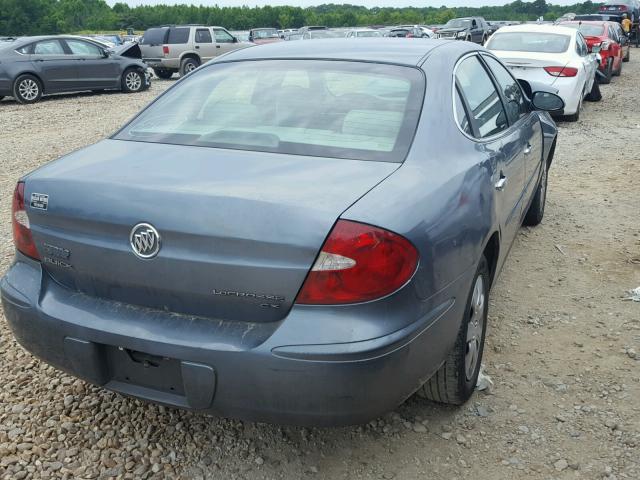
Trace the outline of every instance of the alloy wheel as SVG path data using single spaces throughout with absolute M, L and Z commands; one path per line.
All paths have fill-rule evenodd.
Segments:
M 19 94 L 24 100 L 28 101 L 32 101 L 38 97 L 39 91 L 39 86 L 33 79 L 28 78 L 20 82 L 18 86 L 18 90 Z
M 127 87 L 130 91 L 136 91 L 140 89 L 142 85 L 142 80 L 140 75 L 136 72 L 129 72 L 125 78 L 125 83 Z
M 484 328 L 485 316 L 485 290 L 483 276 L 479 275 L 476 280 L 473 291 L 471 300 L 467 330 L 466 342 L 465 365 L 465 372 L 467 381 L 472 379 L 476 369 L 482 345 L 482 337 Z

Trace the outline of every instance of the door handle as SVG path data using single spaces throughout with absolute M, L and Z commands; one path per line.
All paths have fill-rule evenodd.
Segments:
M 196 45 L 195 48 L 196 49 L 200 49 L 200 46 Z
M 216 49 L 217 47 L 218 49 L 222 47 L 220 45 L 216 45 Z
M 495 189 L 498 191 L 503 191 L 507 183 L 507 179 L 501 172 L 501 176 L 500 178 L 495 184 Z
M 527 143 L 527 144 L 524 150 L 524 154 L 527 155 L 531 153 L 532 149 L 532 147 L 530 143 Z

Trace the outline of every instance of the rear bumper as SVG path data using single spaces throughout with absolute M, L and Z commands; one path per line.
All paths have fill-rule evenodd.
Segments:
M 37 263 L 21 257 L 0 282 L 0 290 L 6 318 L 18 342 L 36 356 L 64 371 L 111 390 L 167 405 L 248 420 L 307 425 L 338 425 L 363 423 L 397 407 L 434 373 L 455 341 L 464 302 L 445 300 L 402 329 L 364 341 L 314 345 L 296 345 L 296 321 L 290 317 L 306 315 L 305 309 L 295 307 L 283 321 L 266 323 L 227 322 L 172 314 L 94 298 L 71 291 L 53 282 Z M 466 290 L 469 279 L 464 276 L 455 283 Z

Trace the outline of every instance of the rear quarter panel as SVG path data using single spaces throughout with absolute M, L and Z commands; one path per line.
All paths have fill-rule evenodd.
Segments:
M 455 124 L 452 94 L 452 71 L 457 59 L 471 50 L 461 42 L 454 42 L 462 46 L 447 50 L 448 54 L 437 54 L 437 49 L 426 62 L 425 70 L 427 85 L 423 110 L 412 148 L 402 167 L 344 213 L 342 217 L 383 227 L 400 234 L 411 240 L 420 252 L 420 265 L 411 286 L 414 300 L 426 305 L 455 283 L 455 289 L 446 293 L 460 304 L 465 302 L 470 286 L 471 278 L 487 241 L 498 225 L 494 202 L 492 183 L 495 167 L 493 157 L 485 145 L 475 143 L 464 136 Z M 466 275 L 465 282 L 455 282 Z

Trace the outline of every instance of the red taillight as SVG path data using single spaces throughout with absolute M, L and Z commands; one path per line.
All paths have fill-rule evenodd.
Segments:
M 13 236 L 15 247 L 22 253 L 39 261 L 40 257 L 37 250 L 31 233 L 29 220 L 25 209 L 24 194 L 24 182 L 19 182 L 16 186 L 14 193 L 12 205 L 12 218 Z
M 556 77 L 574 77 L 578 74 L 578 69 L 571 67 L 548 66 L 550 67 L 544 67 L 544 70 L 550 75 Z
M 317 259 L 308 275 L 296 300 L 297 304 L 311 304 L 324 305 L 357 303 L 377 299 L 395 292 L 410 280 L 417 268 L 419 257 L 417 250 L 407 239 L 395 233 L 365 224 L 343 220 L 339 220 L 326 240 Z
M 162 49 L 164 57 L 169 55 L 169 46 L 167 45 L 163 45 Z

